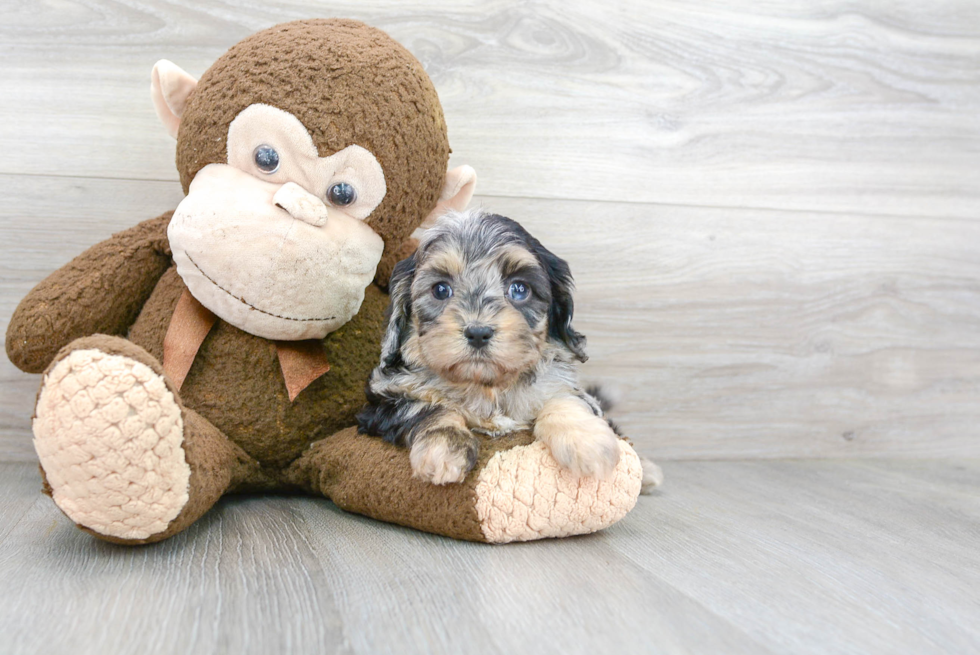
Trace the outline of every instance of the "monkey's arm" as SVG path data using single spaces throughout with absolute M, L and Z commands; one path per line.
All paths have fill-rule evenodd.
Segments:
M 579 478 L 558 466 L 544 443 L 536 442 L 530 432 L 516 432 L 497 438 L 481 437 L 477 463 L 461 483 L 437 485 L 414 477 L 408 450 L 380 439 L 358 434 L 356 428 L 348 428 L 314 443 L 285 473 L 284 480 L 310 493 L 327 496 L 342 509 L 429 532 L 464 540 L 500 543 L 590 533 L 612 525 L 632 509 L 640 493 L 642 472 L 639 458 L 626 441 L 620 441 L 621 456 L 611 479 Z
M 167 230 L 172 211 L 145 221 L 93 246 L 41 282 L 20 302 L 11 319 L 6 335 L 6 351 L 9 358 L 18 368 L 30 373 L 41 373 L 61 348 L 77 338 L 94 334 L 125 335 L 162 275 L 171 264 Z

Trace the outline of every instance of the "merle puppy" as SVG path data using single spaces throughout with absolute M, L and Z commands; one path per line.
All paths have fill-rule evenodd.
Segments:
M 520 225 L 507 217 L 473 211 L 445 215 L 424 235 L 415 255 L 397 264 L 390 281 L 389 323 L 382 345 L 381 363 L 371 374 L 367 387 L 368 404 L 357 417 L 360 431 L 410 449 L 410 463 L 416 476 L 436 484 L 459 483 L 475 463 L 480 442 L 473 432 L 494 436 L 531 428 L 536 439 L 546 443 L 560 466 L 582 476 L 608 477 L 619 460 L 618 436 L 604 418 L 598 401 L 579 386 L 575 361 L 585 362 L 585 337 L 572 329 L 572 279 L 568 264 L 545 248 Z

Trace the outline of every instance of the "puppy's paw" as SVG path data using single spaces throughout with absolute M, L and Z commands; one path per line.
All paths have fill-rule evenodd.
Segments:
M 661 468 L 651 460 L 643 456 L 639 456 L 642 469 L 641 494 L 648 495 L 663 484 L 664 479 L 664 475 Z
M 478 453 L 478 440 L 467 431 L 449 427 L 445 427 L 426 432 L 418 436 L 411 446 L 410 461 L 413 472 L 413 476 L 437 485 L 456 483 L 463 481 L 467 474 L 475 465 Z
M 580 476 L 608 479 L 617 465 L 620 456 L 619 439 L 604 419 L 590 415 L 584 416 L 580 415 L 568 420 L 557 420 L 539 421 L 535 426 L 534 433 L 536 437 L 548 445 L 555 460 L 564 468 Z

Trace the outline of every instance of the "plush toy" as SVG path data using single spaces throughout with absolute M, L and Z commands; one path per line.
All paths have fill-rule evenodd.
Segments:
M 6 336 L 7 354 L 21 370 L 43 374 L 32 425 L 46 492 L 76 525 L 101 539 L 130 545 L 160 541 L 189 527 L 223 495 L 236 492 L 298 492 L 325 496 L 346 510 L 460 539 L 501 542 L 592 532 L 618 521 L 635 503 L 641 484 L 640 461 L 625 440 L 616 474 L 607 481 L 575 477 L 559 469 L 544 445 L 523 433 L 484 442 L 479 463 L 463 483 L 439 486 L 412 479 L 407 452 L 352 429 L 369 371 L 379 362 L 388 277 L 396 261 L 410 252 L 402 245 L 429 214 L 467 205 L 476 177 L 467 166 L 447 172 L 449 149 L 443 113 L 434 88 L 417 59 L 381 31 L 351 20 L 309 20 L 280 25 L 253 35 L 232 47 L 197 81 L 170 62 L 160 61 L 152 72 L 151 97 L 164 126 L 177 140 L 177 165 L 186 197 L 174 211 L 132 227 L 94 246 L 40 283 L 17 307 Z

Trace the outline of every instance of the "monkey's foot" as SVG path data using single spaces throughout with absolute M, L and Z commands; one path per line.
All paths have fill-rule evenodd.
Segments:
M 143 540 L 163 532 L 188 502 L 191 470 L 184 456 L 182 410 L 162 374 L 149 365 L 120 354 L 111 354 L 94 347 L 67 351 L 51 365 L 43 380 L 33 420 L 34 444 L 55 504 L 75 523 L 99 535 L 120 540 Z
M 554 458 L 546 445 L 539 441 L 496 453 L 481 470 L 475 484 L 476 511 L 485 540 L 494 544 L 591 533 L 607 527 L 620 520 L 633 508 L 640 492 L 642 473 L 639 457 L 626 441 L 618 440 L 619 460 L 606 480 L 579 476 L 562 467 Z

